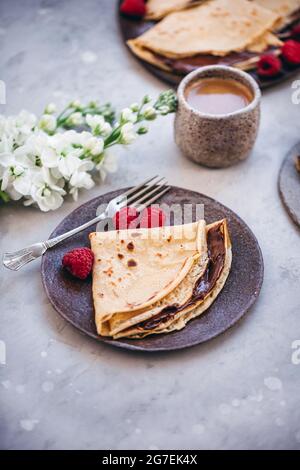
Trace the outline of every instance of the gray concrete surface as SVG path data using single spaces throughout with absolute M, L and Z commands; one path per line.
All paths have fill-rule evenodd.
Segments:
M 300 338 L 300 242 L 299 233 L 283 209 L 277 191 L 277 176 L 283 156 L 299 139 L 299 106 L 291 104 L 292 80 L 264 93 L 262 104 L 262 122 L 256 146 L 249 160 L 238 166 L 223 170 L 211 170 L 198 167 L 181 156 L 173 141 L 172 116 L 152 124 L 150 133 L 127 150 L 122 151 L 120 170 L 102 185 L 81 194 L 78 204 L 70 200 L 56 212 L 44 214 L 35 209 L 14 205 L 0 206 L 1 252 L 14 249 L 46 237 L 64 216 L 78 205 L 101 193 L 140 181 L 146 175 L 157 172 L 168 177 L 170 183 L 208 194 L 235 210 L 250 226 L 260 242 L 265 261 L 265 280 L 259 300 L 246 319 L 226 334 L 204 345 L 180 352 L 151 355 L 124 352 L 99 344 L 83 336 L 61 318 L 49 304 L 41 283 L 38 262 L 15 274 L 0 267 L 0 340 L 6 344 L 6 365 L 0 365 L 1 414 L 0 423 L 0 447 L 7 449 L 176 449 L 282 449 L 300 449 L 300 366 L 292 363 L 292 343 Z M 7 84 L 7 105 L 0 108 L 3 113 L 16 113 L 23 107 L 40 114 L 46 102 L 54 101 L 62 107 L 70 98 L 109 100 L 119 109 L 141 98 L 146 92 L 154 96 L 167 87 L 142 68 L 126 51 L 119 34 L 114 0 L 67 1 L 33 0 L 2 0 L 0 6 L 0 77 Z

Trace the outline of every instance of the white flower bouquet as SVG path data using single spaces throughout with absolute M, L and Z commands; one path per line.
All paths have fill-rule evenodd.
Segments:
M 25 206 L 35 204 L 43 211 L 55 210 L 61 206 L 65 195 L 71 194 L 76 201 L 79 189 L 90 189 L 95 183 L 93 177 L 98 170 L 102 179 L 106 177 L 107 173 L 116 171 L 117 163 L 109 148 L 115 145 L 129 145 L 140 135 L 147 133 L 148 129 L 142 122 L 154 120 L 158 116 L 175 112 L 177 105 L 176 94 L 170 90 L 160 94 L 157 100 L 151 106 L 151 99 L 146 95 L 140 104 L 134 104 L 122 111 L 117 120 L 114 111 L 109 104 L 100 106 L 95 102 L 91 102 L 85 107 L 78 101 L 73 101 L 57 116 L 55 116 L 56 108 L 54 104 L 50 104 L 45 108 L 43 116 L 38 120 L 36 116 L 26 111 L 22 111 L 16 116 L 5 117 L 0 115 L 0 200 L 6 202 L 10 200 L 22 200 Z

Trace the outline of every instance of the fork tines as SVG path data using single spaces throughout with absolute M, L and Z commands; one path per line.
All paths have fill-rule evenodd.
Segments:
M 156 176 L 147 180 L 141 184 L 129 190 L 123 194 L 124 198 L 120 202 L 124 205 L 130 205 L 134 207 L 142 206 L 146 207 L 154 202 L 166 192 L 170 189 L 170 186 L 167 186 L 167 180 L 163 177 Z

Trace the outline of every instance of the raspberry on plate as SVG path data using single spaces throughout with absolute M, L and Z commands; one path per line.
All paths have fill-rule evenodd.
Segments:
M 138 219 L 139 213 L 136 208 L 129 206 L 130 207 L 126 207 L 128 206 L 124 207 L 114 215 L 113 220 L 114 226 L 116 230 L 129 229 L 134 228 L 132 229 L 137 228 L 138 223 Z
M 164 226 L 166 217 L 163 211 L 160 209 L 156 207 L 151 206 L 151 207 L 146 208 L 142 211 L 140 219 L 140 227 L 143 228 L 149 228 L 160 227 Z
M 63 256 L 62 263 L 63 267 L 65 268 L 75 277 L 83 280 L 86 279 L 91 272 L 93 265 L 94 257 L 93 253 L 89 248 L 85 247 L 80 247 L 82 248 L 77 248 L 72 250 L 68 252 Z
M 284 43 L 284 44 L 282 48 L 282 55 L 286 61 L 290 64 L 295 65 L 299 65 L 300 63 L 300 44 L 298 41 L 294 40 L 289 40 Z
M 277 75 L 278 75 L 282 68 L 282 64 L 280 59 L 276 56 L 273 54 L 265 54 L 260 57 L 257 67 L 257 72 L 259 76 L 264 77 L 273 77 Z
M 136 17 L 140 18 L 144 16 L 146 12 L 146 6 L 144 0 L 124 0 L 121 5 L 120 8 L 121 13 L 122 13 L 129 16 Z

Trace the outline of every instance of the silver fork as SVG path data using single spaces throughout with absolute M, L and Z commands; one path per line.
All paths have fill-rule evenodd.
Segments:
M 53 247 L 62 241 L 101 221 L 107 219 L 112 218 L 121 208 L 129 205 L 134 207 L 139 210 L 150 205 L 170 189 L 165 178 L 160 178 L 159 175 L 148 179 L 139 185 L 127 191 L 113 199 L 109 202 L 104 212 L 103 212 L 93 219 L 82 225 L 76 228 L 54 238 L 38 243 L 29 246 L 18 251 L 4 253 L 3 258 L 3 263 L 6 268 L 16 271 L 32 261 L 42 256 L 46 250 Z

